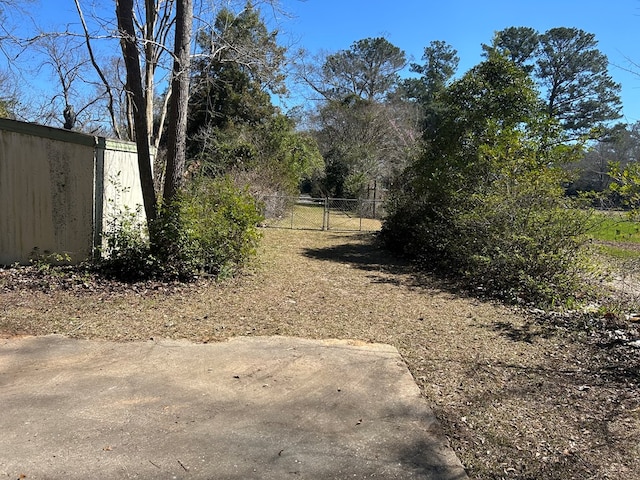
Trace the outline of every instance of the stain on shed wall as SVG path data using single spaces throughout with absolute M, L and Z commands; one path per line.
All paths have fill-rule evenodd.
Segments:
M 29 262 L 34 256 L 34 249 L 40 254 L 52 253 L 68 255 L 74 264 L 91 256 L 102 226 L 102 202 L 112 201 L 114 210 L 125 206 L 117 202 L 133 202 L 129 208 L 136 208 L 135 201 L 142 198 L 137 171 L 137 156 L 131 142 L 116 142 L 120 147 L 113 152 L 108 151 L 109 140 L 63 130 L 4 119 L 0 119 L 0 265 Z M 113 199 L 104 198 L 103 192 L 105 181 L 98 160 L 102 162 L 115 156 L 117 168 L 124 172 L 125 188 L 132 193 L 125 197 Z

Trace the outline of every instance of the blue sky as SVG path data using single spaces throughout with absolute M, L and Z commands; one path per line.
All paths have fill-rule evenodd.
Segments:
M 459 74 L 463 73 L 481 60 L 481 44 L 491 42 L 494 32 L 512 26 L 529 26 L 541 32 L 554 27 L 576 27 L 596 35 L 600 48 L 608 57 L 611 63 L 610 72 L 616 81 L 622 84 L 623 120 L 631 123 L 640 120 L 640 77 L 627 72 L 625 68 L 639 70 L 630 64 L 629 59 L 640 64 L 640 0 L 529 0 L 280 0 L 282 8 L 292 17 L 281 17 L 278 27 L 285 37 L 285 44 L 293 43 L 293 48 L 304 48 L 313 54 L 322 50 L 332 52 L 348 48 L 355 41 L 368 37 L 385 36 L 389 41 L 402 49 L 415 61 L 420 61 L 424 47 L 434 40 L 443 40 L 457 50 L 461 60 Z M 73 0 L 42 0 L 35 14 L 42 21 L 52 23 L 77 22 Z M 99 0 L 101 7 L 112 11 L 115 0 Z M 213 0 L 218 5 L 227 0 Z M 83 6 L 92 2 L 82 0 Z
M 607 55 L 611 64 L 610 72 L 616 81 L 622 84 L 622 97 L 625 116 L 623 120 L 631 123 L 640 120 L 640 77 L 625 72 L 623 68 L 632 68 L 629 59 L 640 64 L 640 0 L 529 0 L 316 0 L 282 0 L 282 5 L 295 16 L 282 21 L 281 29 L 289 32 L 296 45 L 314 53 L 320 50 L 335 51 L 348 48 L 354 41 L 369 37 L 384 36 L 392 43 L 402 49 L 416 61 L 420 61 L 424 47 L 434 40 L 443 40 L 457 50 L 460 60 L 460 74 L 481 61 L 481 43 L 490 43 L 494 32 L 512 26 L 528 26 L 542 32 L 555 27 L 576 27 L 596 35 L 599 49 Z

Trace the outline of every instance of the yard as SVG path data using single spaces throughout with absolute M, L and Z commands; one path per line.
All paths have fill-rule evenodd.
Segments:
M 640 479 L 640 352 L 621 339 L 623 335 L 633 335 L 638 326 L 621 315 L 553 315 L 538 311 L 516 310 L 480 299 L 462 295 L 432 278 L 414 273 L 409 266 L 378 249 L 371 234 L 265 229 L 261 257 L 250 273 L 236 280 L 219 283 L 204 280 L 190 285 L 143 284 L 123 285 L 76 273 L 63 275 L 41 268 L 0 270 L 0 335 L 39 335 L 59 333 L 70 337 L 130 341 L 161 337 L 186 339 L 196 342 L 214 342 L 238 335 L 282 335 L 311 338 L 345 338 L 393 344 L 398 349 L 472 479 Z

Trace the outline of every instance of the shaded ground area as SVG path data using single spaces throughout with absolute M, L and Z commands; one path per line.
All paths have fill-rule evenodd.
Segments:
M 10 335 L 59 333 L 72 337 L 130 341 L 154 338 L 186 339 L 198 342 L 213 342 L 240 335 L 282 335 L 315 339 L 338 338 L 391 344 L 399 350 L 472 479 L 531 479 L 640 478 L 640 389 L 638 350 L 628 345 L 629 336 L 637 335 L 637 327 L 622 319 L 523 314 L 492 303 L 457 295 L 428 277 L 415 276 L 409 267 L 376 248 L 369 235 L 342 235 L 325 232 L 266 230 L 261 263 L 250 276 L 222 284 L 203 282 L 188 286 L 145 284 L 124 287 L 106 282 L 102 285 L 81 276 L 54 279 L 7 270 L 0 274 L 0 331 Z

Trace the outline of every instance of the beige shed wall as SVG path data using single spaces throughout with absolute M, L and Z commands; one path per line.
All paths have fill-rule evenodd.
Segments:
M 101 228 L 103 232 L 108 232 L 111 226 L 121 220 L 125 214 L 134 216 L 141 225 L 145 220 L 144 203 L 140 181 L 135 144 L 121 141 L 107 140 L 98 149 L 98 161 L 102 160 L 102 174 L 97 176 L 103 179 L 101 203 L 98 207 L 98 215 L 102 217 Z
M 0 119 L 0 265 L 27 263 L 38 254 L 63 254 L 69 256 L 72 264 L 88 259 L 100 244 L 102 232 L 108 222 L 125 211 L 136 211 L 143 203 L 138 171 L 135 145 L 129 142 L 115 141 L 22 122 Z M 139 208 L 140 220 L 144 221 L 144 208 Z
M 69 255 L 73 261 L 87 258 L 91 251 L 93 216 L 93 186 L 94 171 L 93 148 L 89 146 L 58 141 L 21 133 L 4 131 L 0 136 L 0 264 L 25 263 L 38 254 L 56 253 Z

